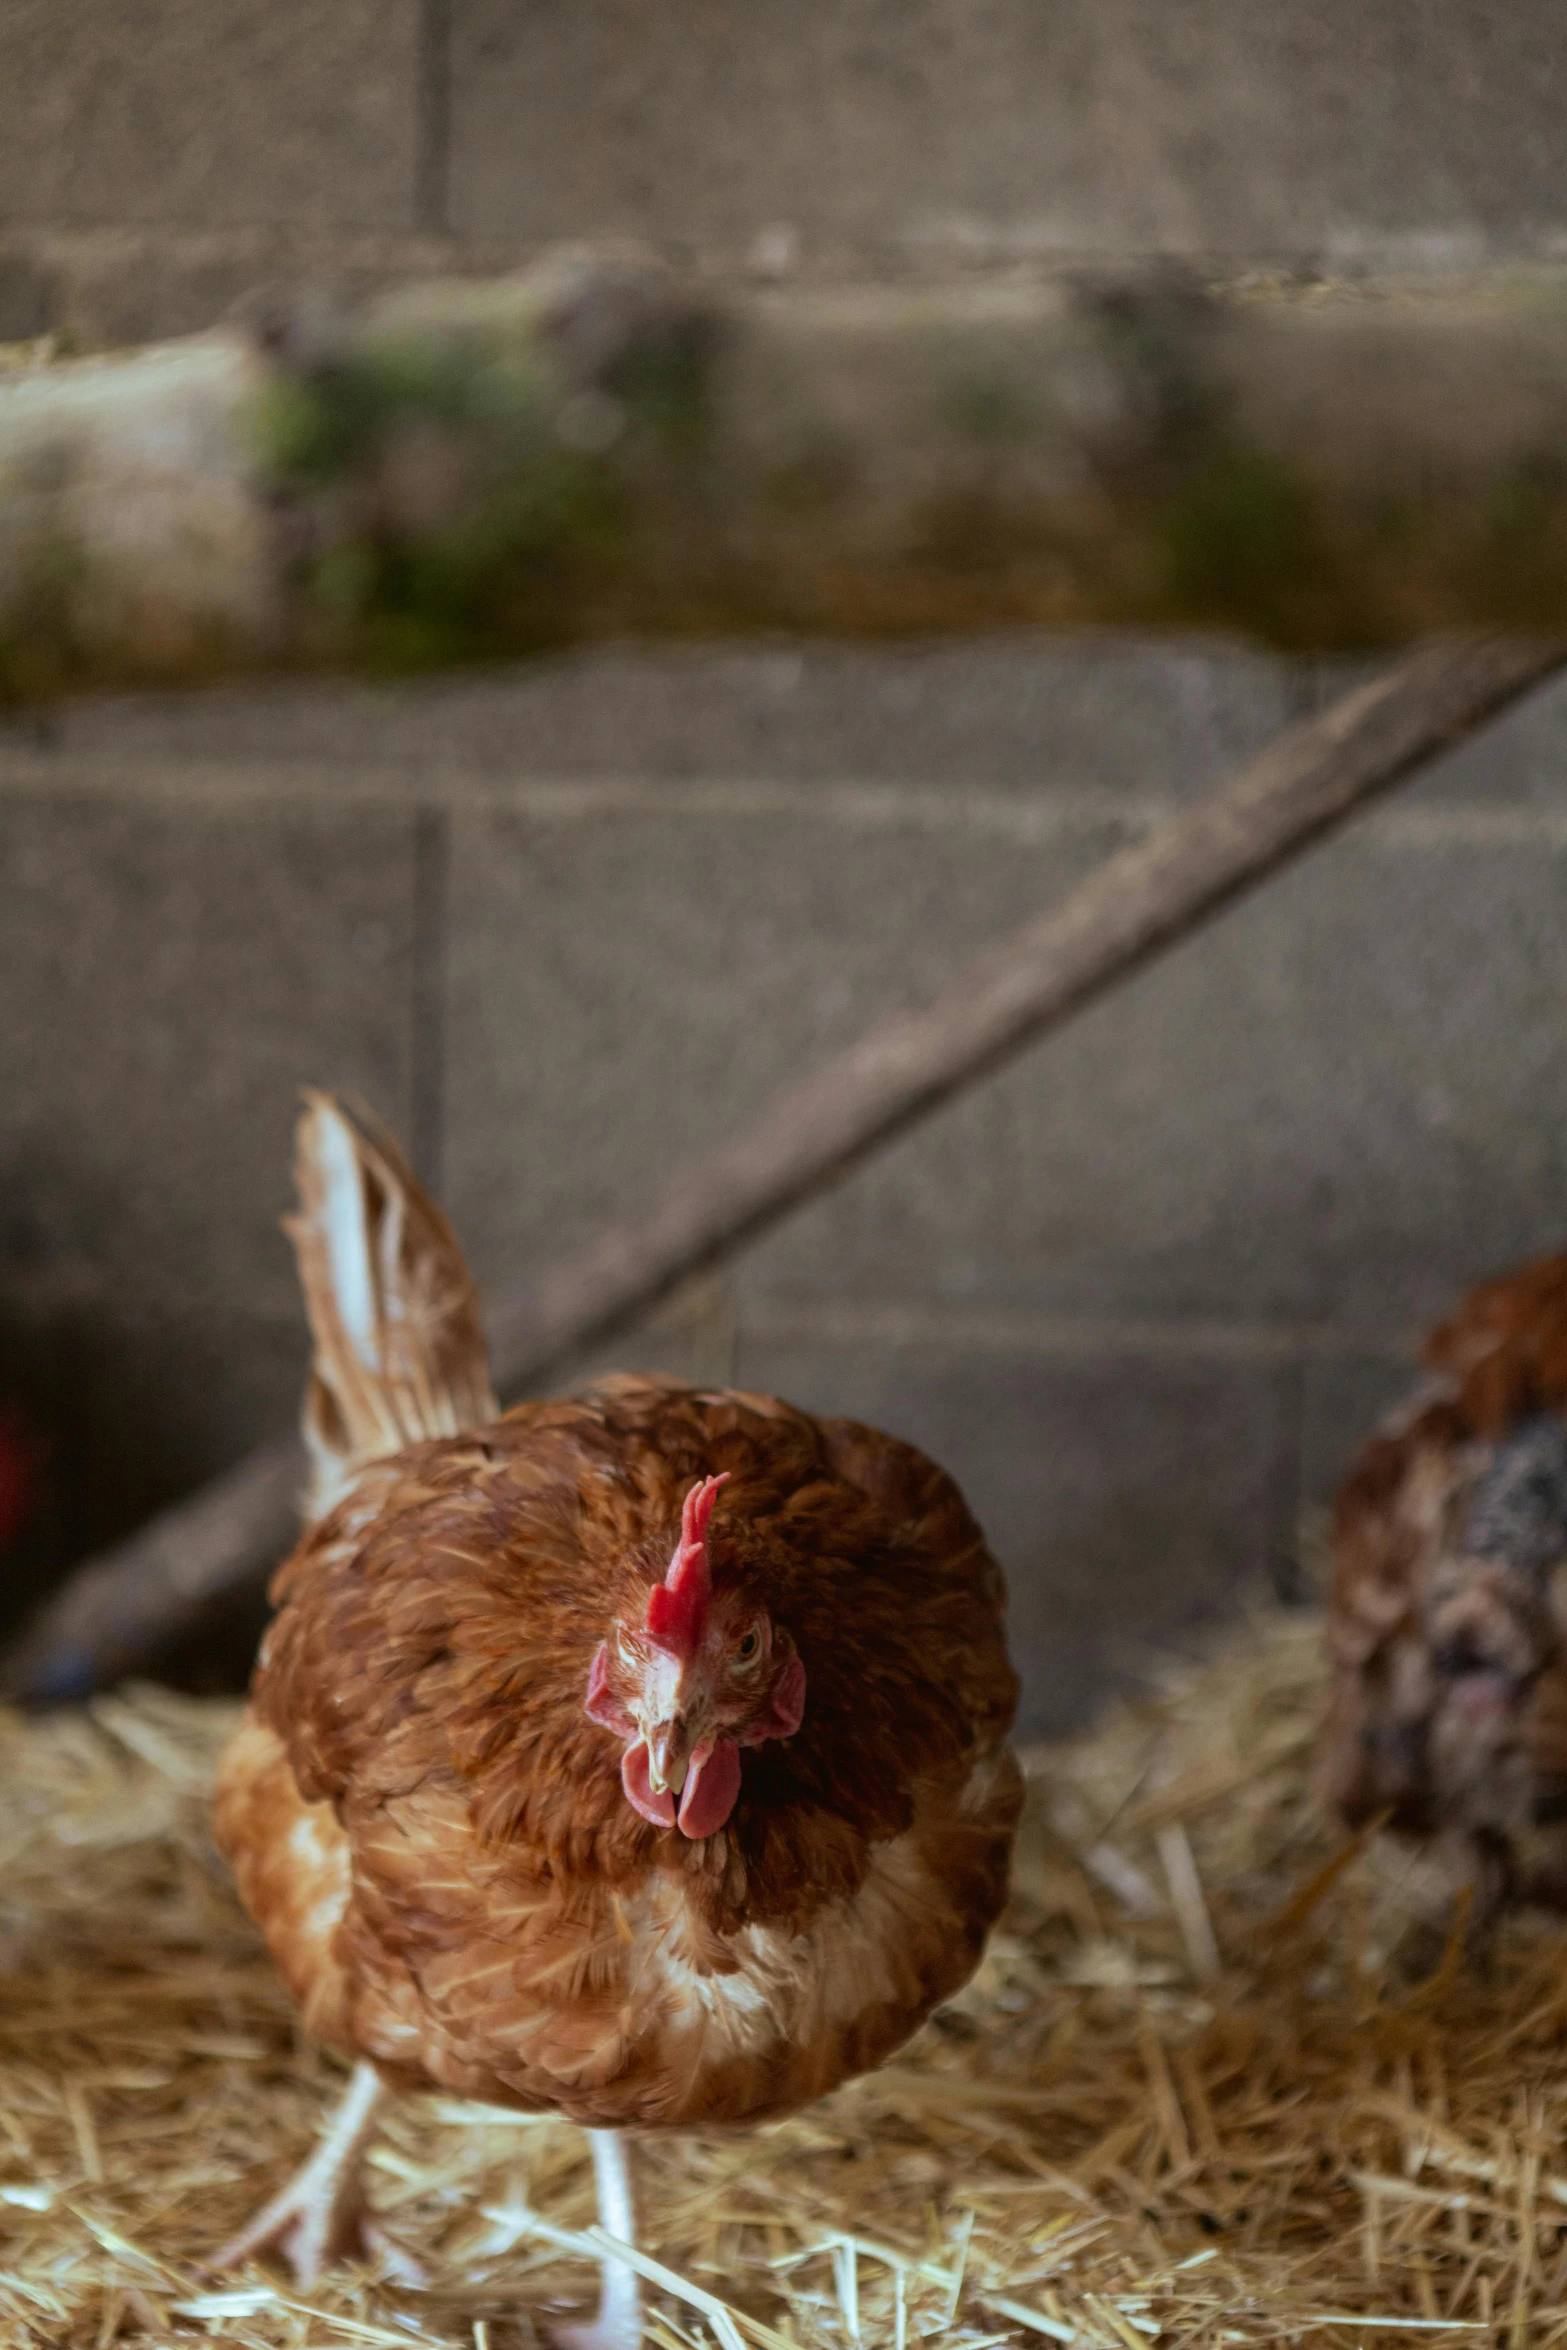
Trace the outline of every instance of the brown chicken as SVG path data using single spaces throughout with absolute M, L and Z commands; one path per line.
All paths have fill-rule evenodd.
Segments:
M 626 1377 L 497 1416 L 469 1277 L 450 1230 L 387 1140 L 316 1094 L 300 1123 L 295 1241 L 316 1348 L 305 1422 L 316 1471 L 307 1532 L 281 1573 L 247 1712 L 222 1765 L 216 1814 L 219 1838 L 310 2034 L 357 2060 L 346 2100 L 316 2155 L 220 2257 L 280 2250 L 304 2280 L 366 2240 L 358 2161 L 382 2087 L 436 2088 L 523 2110 L 553 2109 L 590 2127 L 605 2230 L 631 2238 L 631 2193 L 617 2132 L 738 2125 L 784 2114 L 888 2056 L 971 1973 L 1002 1902 L 1021 1789 L 1007 1743 L 1017 1692 L 1002 1638 L 1003 1580 L 953 1482 L 908 1445 L 848 1421 L 820 1421 L 771 1398 Z M 628 2350 L 640 2330 L 635 2273 L 609 2260 L 597 2323 L 572 2337 Z
M 1567 1815 L 1567 1366 L 1567 1255 L 1479 1286 L 1426 1343 L 1429 1382 L 1363 1448 L 1336 1497 L 1328 1636 L 1335 1681 L 1323 1752 L 1323 1786 L 1332 1805 L 1355 1828 L 1383 1817 L 1396 1832 L 1439 1848 L 1476 1891 L 1472 1930 L 1482 1945 L 1503 1907 L 1521 1897 L 1567 1906 L 1567 1874 L 1552 1826 Z

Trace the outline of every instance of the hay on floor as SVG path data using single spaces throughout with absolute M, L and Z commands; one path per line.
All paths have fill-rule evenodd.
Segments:
M 888 2068 L 793 2121 L 750 2136 L 649 2143 L 636 2151 L 654 2339 L 662 2350 L 1069 2343 L 1138 2350 L 1151 2343 L 1567 2342 L 1567 1946 L 1545 1921 L 1520 1921 L 1483 1982 L 1452 1961 L 1418 1981 L 1389 1961 L 1424 1892 L 1397 1856 L 1356 1853 L 1342 1866 L 1309 1806 L 1306 1763 L 1320 1687 L 1314 1622 L 1270 1614 L 1082 1739 L 1029 1755 L 1032 1794 L 1012 1908 L 975 1985 Z M 202 2259 L 306 2151 L 339 2076 L 305 2045 L 209 1844 L 203 1794 L 232 1710 L 142 1689 L 80 1713 L 0 1728 L 0 2342 L 79 2350 L 137 2341 L 278 2346 L 429 2343 L 489 2350 L 538 2341 L 553 2314 L 591 2299 L 591 2180 L 581 2132 L 431 2100 L 400 2103 L 374 2157 L 372 2193 L 390 2236 L 425 2264 L 422 2292 L 345 2270 L 307 2302 L 270 2271 L 216 2280 Z

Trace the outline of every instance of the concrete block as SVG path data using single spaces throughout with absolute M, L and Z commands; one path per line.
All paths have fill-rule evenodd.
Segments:
M 71 350 L 103 352 L 203 332 L 238 317 L 252 317 L 268 301 L 323 303 L 350 312 L 377 295 L 450 262 L 450 249 L 428 233 L 400 229 L 324 232 L 314 222 L 247 220 L 221 228 L 199 219 L 190 226 L 96 220 L 62 226 L 45 221 L 9 222 L 0 215 L 0 342 L 54 332 Z
M 0 753 L 0 1328 L 32 1331 L 69 1430 L 83 1548 L 293 1415 L 305 1345 L 291 1264 L 279 1235 L 295 1087 L 313 1077 L 363 1093 L 433 1160 L 444 1108 L 444 1194 L 485 1284 L 558 1258 L 891 1005 L 927 998 L 963 960 L 1126 839 L 1146 792 L 1170 798 L 1267 737 L 1303 688 L 1299 672 L 1220 648 L 989 641 L 973 646 L 616 653 L 419 686 L 273 689 L 74 706 Z M 1410 1375 L 1401 1352 L 1471 1278 L 1563 1240 L 1567 855 L 1558 745 L 1567 696 L 1553 688 L 1388 810 L 1286 875 L 710 1283 L 562 1377 L 610 1364 L 756 1383 L 911 1434 L 964 1482 L 1014 1576 L 1032 1730 L 1086 1710 L 1127 1645 L 1170 1639 L 1290 1553 L 1296 1509 L 1327 1497 L 1356 1441 Z
M 649 1316 L 642 1317 L 611 1338 L 558 1365 L 536 1392 L 557 1395 L 575 1392 L 610 1374 L 621 1373 L 678 1380 L 705 1387 L 723 1387 L 735 1384 L 738 1336 L 731 1285 L 723 1276 L 700 1276 Z
M 1384 1335 L 1425 1326 L 1471 1278 L 1562 1243 L 1567 1216 L 1567 1030 L 1567 837 L 1558 821 L 1521 838 L 1473 827 L 1458 815 L 1447 829 L 1377 822 L 1308 858 L 757 1247 L 742 1270 L 741 1299 L 899 1296 L 1070 1315 L 1124 1314 L 1359 1325 Z
M 530 240 L 604 231 L 650 237 L 682 251 L 772 262 L 795 239 L 812 260 L 869 254 L 931 263 L 1143 251 L 1466 264 L 1487 251 L 1548 251 L 1565 233 L 1561 18 L 1549 0 L 1528 0 L 1500 15 L 1469 0 L 1399 0 L 1371 11 L 1348 0 L 1266 0 L 1239 13 L 1219 0 L 1170 9 L 1145 0 L 819 0 L 782 12 L 701 7 L 656 18 L 630 0 L 453 0 L 453 224 L 460 235 Z
M 64 1339 L 76 1374 L 64 1434 L 77 1482 L 77 1551 L 90 1553 L 134 1530 L 146 1517 L 241 1458 L 251 1446 L 289 1426 L 297 1417 L 308 1358 L 308 1340 L 301 1310 L 275 1318 L 227 1305 L 137 1309 L 107 1299 L 67 1320 Z M 196 1690 L 219 1692 L 243 1686 L 269 1611 L 260 1588 L 215 1602 L 152 1662 L 156 1676 Z
M 251 1445 L 286 1428 L 297 1419 L 308 1369 L 309 1341 L 302 1308 L 279 1315 L 253 1313 L 238 1303 L 159 1306 L 110 1297 L 67 1311 L 54 1325 L 73 1376 L 63 1440 L 72 1458 L 77 1548 L 91 1550 L 128 1532 L 157 1510 L 241 1458 Z
M 50 720 L 61 746 L 85 756 L 283 759 L 460 769 L 498 775 L 770 778 L 809 781 L 867 780 L 1040 793 L 1059 791 L 1177 798 L 1196 792 L 1261 748 L 1294 714 L 1300 679 L 1295 665 L 1228 644 L 1015 632 L 1010 635 L 872 648 L 784 643 L 758 648 L 611 648 L 496 671 L 393 685 L 291 683 L 186 694 L 111 696 L 64 705 Z
M 913 1441 L 938 1459 L 958 1480 L 1009 1576 L 1011 1649 L 1025 1684 L 1020 1734 L 1042 1735 L 1086 1720 L 1120 1673 L 1225 1611 L 1241 1589 L 1267 1577 L 1289 1535 L 1278 1509 L 1295 1443 L 1289 1376 L 1258 1367 L 1104 1351 L 1071 1358 L 963 1349 L 775 1340 L 742 1322 L 737 1360 L 740 1380 L 816 1411 L 860 1418 Z
M 853 1039 L 872 1015 L 927 996 L 978 946 L 1095 864 L 1120 835 L 1113 823 L 1082 820 L 1019 850 L 1015 839 L 934 820 L 928 828 L 900 822 L 883 800 L 833 799 L 831 816 L 813 820 L 808 792 L 788 799 L 673 786 L 623 799 L 567 794 L 553 806 L 453 801 L 445 1055 L 447 1200 L 485 1280 L 547 1262 L 648 1201 L 680 1164 L 754 1115 L 778 1085 Z
M 28 255 L 9 252 L 0 244 L 0 344 L 26 341 L 44 334 L 56 323 L 51 276 Z
M 212 8 L 197 0 L 139 0 L 136 6 L 106 9 L 88 0 L 13 0 L 0 14 L 0 70 L 4 131 L 0 144 L 0 221 L 50 224 L 156 222 L 201 227 L 281 221 L 337 230 L 412 228 L 417 170 L 419 11 L 416 0 L 337 0 L 329 9 L 289 0 L 263 8 Z
M 243 794 L 87 789 L 81 774 L 61 771 L 45 784 L 0 783 L 0 993 L 11 1009 L 0 1031 L 0 1251 L 11 1287 L 38 1312 L 108 1295 L 140 1311 L 198 1307 L 217 1317 L 297 1313 L 292 1266 L 276 1220 L 289 1201 L 290 1132 L 299 1084 L 309 1079 L 359 1092 L 407 1132 L 412 1102 L 415 819 L 410 813 L 296 798 L 272 805 Z M 171 1357 L 161 1375 L 180 1390 L 186 1375 Z
M 1567 676 L 1558 676 L 1535 690 L 1395 792 L 1385 807 L 1396 820 L 1410 819 L 1409 829 L 1418 829 L 1455 811 L 1471 810 L 1494 819 L 1533 813 L 1559 823 L 1567 812 Z M 1297 686 L 1313 709 L 1322 708 L 1386 664 L 1382 660 L 1301 664 L 1296 674 Z
M 18 1557 L 8 1553 L 0 1595 L 0 1642 L 6 1639 L 70 1561 L 125 1536 L 149 1515 L 239 1459 L 249 1446 L 287 1426 L 298 1410 L 308 1349 L 302 1313 L 278 1320 L 250 1313 L 239 1303 L 205 1306 L 137 1305 L 106 1291 L 79 1290 L 69 1303 L 17 1309 L 7 1267 L 0 1277 L 0 1393 L 20 1399 L 44 1445 L 45 1513 Z M 241 1686 L 261 1618 L 260 1605 L 228 1599 L 161 1668 L 192 1686 Z
M 1411 1393 L 1420 1375 L 1413 1343 L 1404 1359 L 1389 1353 L 1333 1354 L 1306 1362 L 1302 1369 L 1300 1496 L 1304 1510 L 1320 1514 L 1328 1509 L 1353 1457 L 1384 1416 Z

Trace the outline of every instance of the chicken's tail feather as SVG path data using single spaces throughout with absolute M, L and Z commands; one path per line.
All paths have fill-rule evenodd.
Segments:
M 302 1422 L 313 1465 L 310 1513 L 318 1518 L 335 1504 L 360 1465 L 416 1442 L 477 1426 L 496 1415 L 474 1283 L 446 1217 L 416 1180 L 395 1143 L 367 1114 L 313 1089 L 307 1092 L 297 1131 L 295 1173 L 300 1212 L 284 1224 L 295 1249 L 315 1349 Z

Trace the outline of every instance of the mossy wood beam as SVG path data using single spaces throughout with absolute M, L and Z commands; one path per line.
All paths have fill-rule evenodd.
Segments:
M 1567 271 L 1498 272 L 1462 283 L 1217 285 L 1163 270 L 1108 279 L 1007 277 L 944 286 L 711 289 L 622 253 L 561 255 L 516 279 L 417 286 L 345 318 L 296 309 L 152 351 L 64 361 L 34 350 L 0 355 L 0 700 L 35 701 L 80 688 L 305 666 L 407 669 L 628 632 L 908 632 L 1033 624 L 1236 629 L 1289 648 L 1393 647 L 1438 629 L 1554 630 L 1567 625 Z

